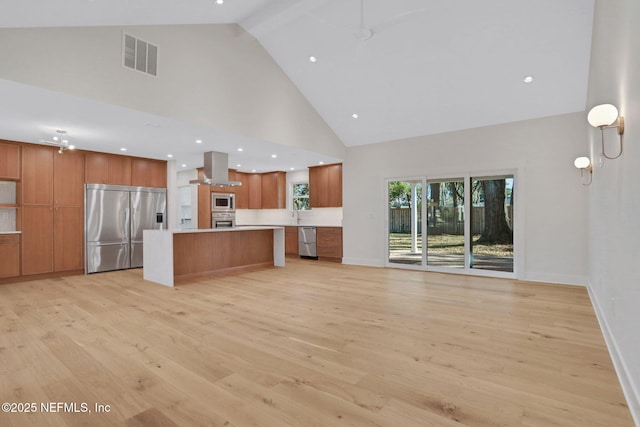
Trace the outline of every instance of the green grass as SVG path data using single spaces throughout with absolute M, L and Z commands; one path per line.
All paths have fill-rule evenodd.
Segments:
M 442 235 L 431 235 L 427 236 L 427 243 L 430 253 L 464 254 L 464 236 L 458 235 L 440 234 Z M 513 244 L 485 245 L 473 244 L 473 253 L 480 254 L 504 257 L 513 257 Z M 390 252 L 409 252 L 411 249 L 411 235 L 403 233 L 391 233 L 389 236 L 389 248 Z M 418 238 L 418 251 L 422 251 L 422 237 L 419 233 Z M 474 242 L 478 240 L 481 235 L 476 235 L 472 238 Z

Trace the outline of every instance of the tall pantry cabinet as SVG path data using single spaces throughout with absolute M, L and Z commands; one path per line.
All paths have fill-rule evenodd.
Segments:
M 61 154 L 51 147 L 24 144 L 22 151 L 22 274 L 27 275 L 62 271 L 79 270 L 83 269 L 83 193 L 84 171 L 84 153 L 68 150 Z

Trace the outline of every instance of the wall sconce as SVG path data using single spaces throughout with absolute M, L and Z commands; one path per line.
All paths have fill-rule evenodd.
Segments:
M 588 157 L 579 157 L 575 159 L 574 164 L 576 168 L 580 169 L 581 177 L 582 181 L 583 181 L 582 185 L 587 186 L 591 184 L 592 180 L 592 176 L 593 170 L 591 162 Z M 589 172 L 589 179 L 588 183 L 584 184 L 584 176 L 585 172 Z
M 623 143 L 622 136 L 624 132 L 624 117 L 619 116 L 617 108 L 613 105 L 609 104 L 602 104 L 592 108 L 589 112 L 587 117 L 588 121 L 591 126 L 600 128 L 602 137 L 601 141 L 602 147 L 602 155 L 608 159 L 616 159 L 623 153 Z M 604 129 L 608 128 L 617 128 L 618 134 L 620 137 L 620 149 L 619 154 L 613 157 L 606 155 L 604 143 Z

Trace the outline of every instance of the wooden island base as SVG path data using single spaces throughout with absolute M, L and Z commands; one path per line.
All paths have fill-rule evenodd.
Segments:
M 184 284 L 192 279 L 237 273 L 267 267 L 284 266 L 284 229 L 280 227 L 238 227 L 227 229 L 165 231 L 157 230 L 144 230 L 144 279 L 172 287 L 177 283 Z

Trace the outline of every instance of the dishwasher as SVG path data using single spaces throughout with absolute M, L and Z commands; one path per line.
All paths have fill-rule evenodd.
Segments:
M 317 258 L 316 231 L 316 227 L 299 227 L 298 232 L 298 252 L 301 257 L 313 258 Z

